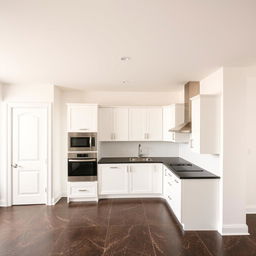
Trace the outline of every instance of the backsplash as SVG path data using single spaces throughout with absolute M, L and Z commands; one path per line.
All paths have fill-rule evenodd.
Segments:
M 138 154 L 138 145 L 141 144 L 142 148 L 142 154 L 146 156 L 163 157 L 177 157 L 179 153 L 179 145 L 174 143 L 166 142 L 100 142 L 99 145 L 99 158 L 102 157 L 124 157 L 137 156 Z

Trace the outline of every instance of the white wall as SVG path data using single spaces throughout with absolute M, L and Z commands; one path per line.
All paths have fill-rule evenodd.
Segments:
M 0 135 L 1 139 L 0 150 L 0 206 L 2 205 L 6 205 L 6 199 L 5 201 L 6 195 L 6 184 L 4 181 L 6 180 L 6 176 L 4 171 L 5 169 L 5 162 L 3 161 L 4 159 L 5 153 L 4 155 L 5 147 L 5 141 L 4 130 L 5 132 L 4 125 L 4 113 L 2 100 L 3 96 L 2 86 L 0 83 Z
M 255 112 L 256 108 L 256 67 L 253 73 L 249 72 L 247 79 L 247 83 L 246 106 L 246 143 L 247 143 L 245 164 L 247 172 L 247 186 L 246 184 L 247 192 L 247 213 L 256 213 L 256 167 L 255 163 L 256 157 L 256 116 Z
M 100 153 L 101 151 L 100 157 L 121 157 L 134 156 L 138 156 L 138 144 L 141 144 L 142 148 L 142 153 L 144 156 L 163 157 L 177 157 L 179 154 L 179 144 L 172 143 L 168 142 L 101 142 L 100 145 Z
M 246 110 L 245 106 L 246 98 L 246 83 L 245 70 L 242 68 L 224 68 L 223 75 L 223 122 L 222 127 L 223 133 L 222 144 L 222 161 L 223 175 L 222 184 L 223 188 L 222 197 L 222 219 L 223 223 L 221 232 L 224 234 L 236 233 L 241 234 L 245 234 L 248 232 L 248 228 L 246 224 L 246 180 L 245 157 L 246 153 L 245 126 L 245 114 Z
M 52 171 L 53 185 L 52 202 L 56 202 L 62 195 L 62 173 L 66 173 L 68 172 L 66 170 L 63 172 L 61 167 L 62 157 L 63 152 L 61 140 L 62 140 L 62 136 L 60 136 L 60 135 L 62 131 L 62 118 L 61 91 L 58 87 L 54 86 L 54 93 L 53 114 L 53 135 L 52 139 L 53 147 L 53 162 L 52 167 L 53 165 Z
M 34 85 L 4 85 L 3 88 L 3 100 L 7 102 L 53 102 L 54 98 L 54 95 L 53 86 L 49 84 L 38 84 Z
M 63 90 L 63 97 L 65 102 L 77 102 L 96 103 L 100 105 L 142 105 L 160 105 L 158 106 L 166 105 L 174 103 L 182 103 L 184 98 L 183 93 L 183 89 L 178 92 L 124 92 L 106 91 L 108 92 L 100 91 L 89 92 L 70 90 Z

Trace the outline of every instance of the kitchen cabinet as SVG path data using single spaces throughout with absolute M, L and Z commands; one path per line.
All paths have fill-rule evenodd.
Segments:
M 170 130 L 175 127 L 183 123 L 184 123 L 184 104 L 171 104 L 173 105 L 165 106 L 163 108 L 163 139 L 164 141 L 177 142 L 188 142 L 189 140 L 189 134 L 183 133 L 171 132 Z
M 128 108 L 117 107 L 111 108 L 113 107 L 101 107 L 103 108 L 99 108 L 99 135 L 98 137 L 99 141 L 128 141 Z
M 137 194 L 153 193 L 153 170 L 154 166 L 150 164 L 134 164 L 129 166 L 130 170 L 129 169 L 130 177 L 130 193 Z
M 181 180 L 172 173 L 168 168 L 164 167 L 164 196 L 169 206 L 170 206 L 178 220 L 181 221 Z
M 129 140 L 134 141 L 161 141 L 162 139 L 162 108 L 156 107 L 154 108 L 130 108 L 129 111 Z
M 162 164 L 145 164 L 139 163 L 141 164 L 99 164 L 99 195 L 121 195 L 119 196 L 127 195 L 128 197 L 133 194 L 136 195 L 144 195 L 148 194 L 151 195 L 158 194 L 158 195 L 162 194 Z
M 68 187 L 67 192 L 67 198 L 68 202 L 73 201 L 98 201 L 97 182 L 68 182 L 67 187 Z
M 68 104 L 68 111 L 67 109 L 68 114 L 67 121 L 68 121 L 67 128 L 68 132 L 97 132 L 98 108 L 98 106 L 94 104 Z
M 185 230 L 212 230 L 216 229 L 217 218 L 218 214 L 217 210 L 218 208 L 218 180 L 214 179 L 181 179 L 176 176 L 169 168 L 163 167 L 163 175 L 164 173 L 163 181 L 164 187 L 163 191 L 163 195 L 168 205 L 172 210 L 174 214 Z
M 153 193 L 155 193 L 162 194 L 163 192 L 163 165 L 161 164 L 154 164 L 153 171 Z
M 129 182 L 128 171 L 128 165 L 124 164 L 108 164 L 106 165 L 100 165 L 99 172 L 99 194 L 101 195 L 105 195 L 128 194 L 129 190 L 128 186 Z
M 220 150 L 220 100 L 218 96 L 214 95 L 199 95 L 191 98 L 192 112 L 192 131 L 190 141 L 190 147 L 192 151 L 202 154 L 219 154 Z

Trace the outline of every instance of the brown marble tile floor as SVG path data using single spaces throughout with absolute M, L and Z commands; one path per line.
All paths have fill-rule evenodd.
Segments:
M 222 237 L 216 232 L 211 231 L 197 232 L 182 232 L 163 200 L 159 199 L 124 199 L 102 200 L 97 203 L 73 203 L 68 205 L 63 198 L 56 206 L 17 206 L 6 208 L 0 208 L 0 256 L 102 256 L 185 256 L 256 256 L 256 215 L 247 215 L 247 221 L 251 236 L 234 236 Z

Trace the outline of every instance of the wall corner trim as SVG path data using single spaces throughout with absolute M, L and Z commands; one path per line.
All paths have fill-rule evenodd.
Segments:
M 230 224 L 228 225 L 223 225 L 222 228 L 219 232 L 222 236 L 239 235 L 249 235 L 248 228 L 247 224 Z

